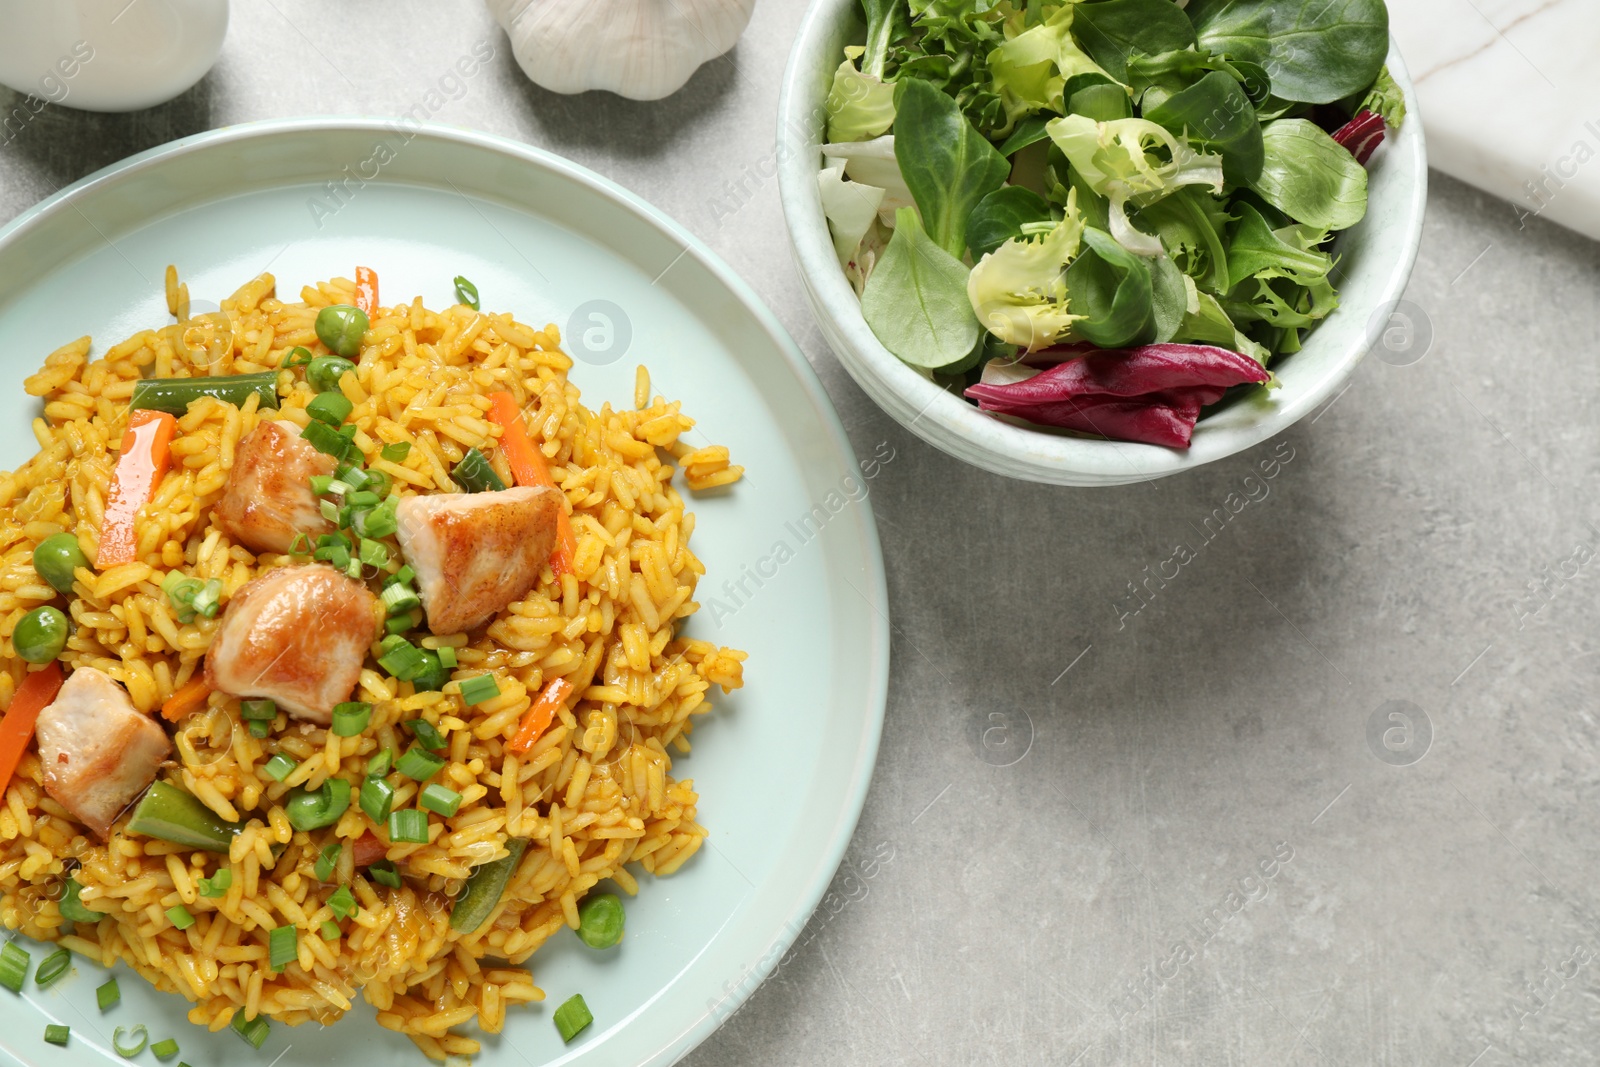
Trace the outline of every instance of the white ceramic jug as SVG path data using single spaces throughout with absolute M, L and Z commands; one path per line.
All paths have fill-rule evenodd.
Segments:
M 220 54 L 228 19 L 228 0 L 0 0 L 0 83 L 36 99 L 92 111 L 122 112 L 147 108 L 179 96 L 202 78 Z

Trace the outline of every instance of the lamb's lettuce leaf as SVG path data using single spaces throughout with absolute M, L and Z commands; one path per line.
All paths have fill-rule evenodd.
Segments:
M 1088 54 L 1120 82 L 1126 82 L 1129 58 L 1138 53 L 1155 54 L 1192 48 L 1196 43 L 1195 30 L 1183 11 L 1169 0 L 1100 0 L 1077 5 L 1072 28 Z
M 1185 9 L 1196 30 L 1199 46 L 1210 51 L 1255 63 L 1270 71 L 1273 93 L 1283 100 L 1319 104 L 1332 103 L 1369 87 L 1379 75 L 1389 48 L 1389 18 L 1385 0 L 1194 0 Z
M 1264 161 L 1263 133 L 1253 106 L 1237 80 L 1224 71 L 1214 70 L 1203 75 L 1193 84 L 1165 98 L 1159 105 L 1146 107 L 1144 117 L 1197 145 L 1222 155 L 1225 178 L 1234 185 L 1247 185 L 1259 177 Z
M 895 98 L 898 114 L 894 151 L 902 175 L 915 200 L 928 236 L 953 257 L 961 257 L 967 248 L 967 223 L 974 206 L 987 195 L 1004 185 L 1011 169 L 1006 160 L 961 112 L 955 101 L 926 82 L 912 79 L 899 81 Z
M 861 311 L 882 344 L 906 363 L 930 371 L 959 365 L 970 358 L 980 343 L 982 330 L 967 297 L 969 269 L 925 232 L 913 208 L 902 208 L 897 212 L 893 235 L 864 288 Z
M 1250 185 L 1265 201 L 1298 222 L 1328 230 L 1345 230 L 1366 216 L 1368 179 L 1367 170 L 1323 129 L 1306 119 L 1284 119 L 1268 123 L 1263 131 L 1264 161 L 1260 176 Z
M 1052 214 L 1049 204 L 1035 192 L 1019 186 L 1007 186 L 992 192 L 977 204 L 968 221 L 967 242 L 974 260 L 993 252 L 1008 240 L 1022 236 L 1026 225 L 1051 222 Z

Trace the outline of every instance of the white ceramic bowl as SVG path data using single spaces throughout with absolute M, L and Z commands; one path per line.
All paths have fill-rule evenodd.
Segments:
M 857 0 L 814 0 L 803 22 L 786 72 L 780 103 L 777 155 L 783 207 L 804 290 L 827 341 L 857 383 L 897 421 L 943 451 L 987 470 L 1025 480 L 1079 486 L 1127 484 L 1173 474 L 1228 456 L 1273 437 L 1319 406 L 1339 389 L 1390 321 L 1413 266 L 1421 234 L 1428 182 L 1424 140 L 1413 86 L 1396 47 L 1390 46 L 1389 69 L 1405 92 L 1409 115 L 1399 136 L 1386 143 L 1372 161 L 1368 217 L 1338 238 L 1340 309 L 1312 331 L 1303 350 L 1272 365 L 1282 386 L 1229 406 L 1199 423 L 1188 452 L 1146 445 L 1097 440 L 1025 428 L 1000 421 L 922 377 L 883 347 L 863 318 L 858 298 L 839 267 L 820 201 L 817 183 L 827 90 L 845 44 L 859 42 L 864 32 Z

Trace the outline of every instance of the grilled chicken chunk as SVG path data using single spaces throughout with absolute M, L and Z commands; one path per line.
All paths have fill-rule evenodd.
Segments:
M 163 728 L 135 708 L 124 689 L 105 673 L 92 667 L 79 667 L 66 678 L 53 702 L 40 712 L 35 729 L 46 792 L 104 841 L 114 820 L 151 784 L 161 763 L 170 755 L 172 746 Z
M 213 688 L 240 698 L 270 698 L 295 718 L 326 725 L 336 704 L 347 700 L 357 681 L 366 656 L 379 631 L 376 599 L 365 586 L 326 566 L 314 564 L 273 569 L 247 583 L 231 598 L 206 658 L 206 679 Z
M 290 421 L 263 422 L 238 443 L 224 494 L 212 511 L 216 522 L 231 538 L 255 552 L 287 552 L 298 533 L 305 533 L 312 539 L 331 530 L 310 487 L 310 476 L 333 474 L 336 464 L 332 457 L 319 452 L 300 435 L 300 429 Z
M 398 539 L 404 557 L 417 575 L 419 591 L 430 629 L 436 634 L 452 634 L 476 627 L 528 592 L 537 582 L 542 567 L 549 559 L 555 543 L 557 517 L 562 506 L 560 491 L 547 487 L 519 487 L 473 494 L 441 494 L 407 497 L 398 503 Z

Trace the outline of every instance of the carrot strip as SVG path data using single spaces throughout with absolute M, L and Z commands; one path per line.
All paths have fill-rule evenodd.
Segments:
M 198 672 L 186 683 L 174 692 L 161 706 L 161 716 L 169 721 L 176 722 L 192 711 L 197 710 L 205 704 L 211 688 L 207 682 L 203 672 Z
M 96 561 L 97 569 L 134 562 L 137 554 L 135 519 L 140 509 L 149 501 L 170 463 L 170 443 L 176 428 L 176 419 L 169 413 L 139 408 L 130 414 L 128 428 L 122 439 L 120 456 L 108 492 Z
M 357 293 L 356 306 L 371 319 L 378 309 L 378 275 L 370 268 L 358 266 L 356 270 L 356 289 Z
M 502 428 L 500 443 L 518 485 L 556 487 L 544 455 L 532 443 L 524 427 L 521 411 L 510 392 L 497 391 L 490 394 L 490 419 Z M 552 556 L 552 566 L 557 576 L 572 572 L 576 543 L 569 516 L 564 507 L 557 515 L 557 540 Z
M 534 702 L 522 720 L 515 736 L 507 748 L 518 755 L 526 753 L 550 725 L 558 708 L 564 704 L 573 689 L 572 683 L 564 677 L 558 677 L 549 683 Z
M 53 701 L 63 682 L 63 677 L 59 662 L 53 660 L 40 670 L 27 675 L 16 691 L 0 722 L 0 797 L 6 792 L 18 764 L 33 736 L 39 713 Z

